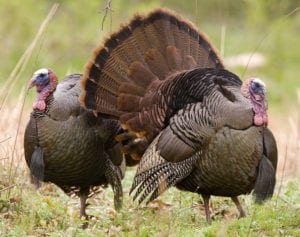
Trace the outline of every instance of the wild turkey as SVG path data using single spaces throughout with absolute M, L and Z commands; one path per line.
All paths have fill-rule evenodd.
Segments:
M 264 83 L 256 78 L 247 79 L 244 83 L 234 74 L 226 70 L 216 50 L 205 35 L 190 22 L 166 9 L 158 9 L 145 16 L 136 15 L 130 22 L 108 38 L 103 45 L 95 50 L 92 58 L 86 66 L 82 82 L 83 90 L 79 100 L 85 107 L 119 119 L 125 132 L 117 137 L 124 142 L 123 151 L 129 153 L 137 159 L 143 154 L 130 191 L 136 190 L 134 200 L 138 197 L 140 203 L 148 197 L 148 202 L 156 198 L 168 188 L 174 185 L 180 189 L 201 194 L 204 199 L 206 218 L 210 222 L 209 207 L 210 195 L 231 197 L 240 212 L 240 216 L 246 215 L 236 196 L 254 191 L 257 201 L 262 201 L 273 194 L 277 161 L 277 151 L 275 139 L 267 126 L 267 95 Z
M 116 142 L 114 138 L 120 129 L 119 121 L 114 120 L 104 119 L 99 116 L 94 116 L 93 112 L 82 108 L 79 103 L 78 98 L 81 90 L 79 81 L 82 75 L 76 74 L 68 76 L 57 86 L 58 82 L 56 75 L 51 69 L 40 69 L 34 73 L 33 77 L 29 83 L 29 88 L 36 86 L 39 95 L 34 103 L 29 123 L 27 125 L 24 138 L 25 159 L 33 177 L 39 187 L 41 181 L 54 183 L 66 193 L 70 195 L 75 194 L 79 196 L 81 205 L 80 212 L 80 217 L 86 216 L 86 199 L 93 194 L 99 191 L 100 186 L 104 186 L 111 185 L 114 193 L 114 200 L 115 208 L 118 209 L 122 206 L 122 191 L 121 180 L 124 175 L 125 168 L 122 154 L 120 144 Z

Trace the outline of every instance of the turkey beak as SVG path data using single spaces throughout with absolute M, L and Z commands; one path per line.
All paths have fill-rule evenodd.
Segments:
M 37 84 L 35 84 L 36 82 L 36 76 L 33 76 L 30 80 L 27 87 L 27 92 L 33 87 Z

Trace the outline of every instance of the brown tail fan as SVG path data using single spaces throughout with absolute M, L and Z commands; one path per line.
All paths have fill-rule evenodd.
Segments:
M 159 8 L 145 16 L 137 15 L 126 25 L 106 39 L 103 45 L 95 49 L 92 59 L 87 63 L 81 84 L 83 91 L 80 97 L 80 101 L 83 106 L 99 113 L 107 114 L 121 121 L 123 128 L 135 133 L 140 137 L 145 136 L 149 143 L 163 126 L 166 110 L 163 103 L 158 104 L 158 100 L 157 89 L 163 81 L 171 80 L 177 73 L 196 68 L 224 68 L 223 64 L 217 52 L 204 33 L 200 32 L 190 21 L 179 16 L 169 10 Z M 153 119 L 154 114 L 158 117 Z

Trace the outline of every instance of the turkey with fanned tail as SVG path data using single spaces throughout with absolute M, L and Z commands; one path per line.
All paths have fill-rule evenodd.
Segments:
M 125 168 L 125 164 L 121 148 L 121 144 L 115 140 L 115 136 L 120 132 L 121 128 L 118 121 L 95 116 L 93 111 L 82 108 L 78 100 L 79 95 L 81 91 L 80 84 L 81 74 L 75 74 L 65 77 L 63 81 L 58 84 L 58 80 L 54 72 L 50 69 L 41 69 L 36 71 L 29 83 L 29 89 L 35 86 L 39 95 L 33 105 L 33 110 L 26 128 L 24 139 L 25 158 L 31 172 L 32 177 L 36 184 L 40 186 L 41 181 L 54 183 L 66 193 L 70 195 L 75 194 L 80 197 L 80 217 L 86 216 L 86 199 L 101 190 L 101 188 L 111 184 L 114 194 L 114 202 L 116 210 L 121 208 L 123 194 L 121 181 L 124 176 Z
M 80 98 L 81 103 L 87 108 L 120 120 L 124 132 L 116 137 L 123 143 L 123 152 L 131 155 L 139 164 L 132 186 L 131 191 L 135 191 L 134 199 L 139 198 L 139 202 L 153 200 L 171 186 L 175 186 L 180 189 L 201 194 L 204 200 L 207 221 L 210 221 L 209 208 L 210 195 L 231 197 L 239 210 L 241 216 L 246 215 L 238 200 L 238 195 L 250 193 L 253 189 L 258 202 L 272 196 L 275 184 L 275 177 L 277 162 L 277 149 L 274 137 L 267 127 L 267 94 L 265 84 L 259 78 L 250 78 L 242 82 L 239 77 L 225 69 L 216 49 L 212 46 L 207 37 L 189 21 L 165 9 L 157 9 L 145 16 L 137 15 L 126 25 L 107 39 L 104 44 L 95 50 L 92 58 L 87 64 L 81 85 L 83 89 Z

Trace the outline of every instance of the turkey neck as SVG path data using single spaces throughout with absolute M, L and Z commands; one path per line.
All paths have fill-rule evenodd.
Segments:
M 37 146 L 40 146 L 39 126 L 39 122 L 38 121 L 42 119 L 44 117 L 48 115 L 49 109 L 49 105 L 53 100 L 53 92 L 49 93 L 46 98 L 44 98 L 46 104 L 46 108 L 45 111 L 41 111 L 37 109 L 33 110 L 32 114 L 31 112 L 30 120 L 33 124 L 32 123 L 33 130 L 35 134 L 34 136 L 36 140 L 36 142 L 35 140 Z M 40 93 L 36 100 L 37 102 L 41 97 L 40 95 L 43 93 Z

